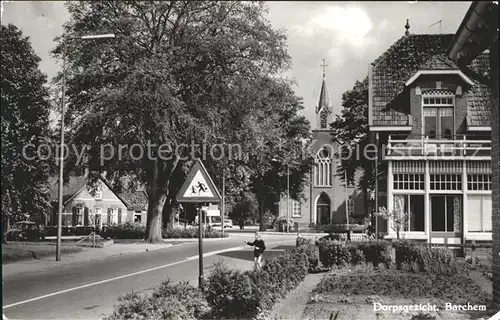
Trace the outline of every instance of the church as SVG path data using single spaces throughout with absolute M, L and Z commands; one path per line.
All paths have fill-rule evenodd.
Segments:
M 329 126 L 333 121 L 333 109 L 328 96 L 325 72 L 323 68 L 323 76 L 318 103 L 315 108 L 316 121 L 311 125 L 312 129 L 314 160 L 314 166 L 308 176 L 309 183 L 304 187 L 304 198 L 299 201 L 291 199 L 287 199 L 286 195 L 282 196 L 279 202 L 278 217 L 286 217 L 299 224 L 299 228 L 305 228 L 331 224 L 345 224 L 348 216 L 351 224 L 353 222 L 352 217 L 360 217 L 365 216 L 364 198 L 362 192 L 353 186 L 346 186 L 337 174 L 337 168 L 340 160 L 335 158 L 333 152 L 338 149 L 333 141 Z M 327 67 L 324 62 L 322 68 Z

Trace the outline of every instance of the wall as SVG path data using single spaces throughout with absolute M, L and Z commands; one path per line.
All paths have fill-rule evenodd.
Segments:
M 102 208 L 102 213 L 101 217 L 103 225 L 107 223 L 107 217 L 108 209 L 121 209 L 122 214 L 122 218 L 121 222 L 124 223 L 131 220 L 126 207 L 122 201 L 103 183 L 101 183 L 102 195 L 102 200 L 98 200 L 90 194 L 86 187 L 82 190 L 70 201 L 64 206 L 64 212 L 68 214 L 63 217 L 65 221 L 66 225 L 72 222 L 72 218 L 73 208 L 81 206 L 88 209 L 89 215 L 94 215 L 96 211 L 96 208 Z M 115 221 L 118 221 L 117 217 Z

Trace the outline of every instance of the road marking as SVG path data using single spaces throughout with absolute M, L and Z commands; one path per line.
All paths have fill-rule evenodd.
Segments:
M 136 272 L 115 277 L 83 285 L 59 291 L 52 293 L 29 299 L 11 304 L 3 306 L 3 309 L 5 309 L 32 302 L 62 294 L 86 288 L 110 282 L 141 274 L 165 268 L 177 265 L 183 263 L 198 259 L 198 255 L 196 255 L 179 261 Z M 209 252 L 204 254 L 203 257 L 206 257 L 226 252 L 245 249 L 249 247 L 243 246 L 239 246 L 226 249 Z M 276 241 L 274 242 L 270 242 L 267 244 L 280 243 L 283 241 Z

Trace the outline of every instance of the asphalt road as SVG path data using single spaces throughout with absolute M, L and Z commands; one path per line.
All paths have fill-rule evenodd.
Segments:
M 58 267 L 52 269 L 9 276 L 3 279 L 3 313 L 10 319 L 99 319 L 111 313 L 119 296 L 129 292 L 150 292 L 163 281 L 169 278 L 174 281 L 189 281 L 196 286 L 198 282 L 198 242 L 178 245 L 163 249 L 130 255 L 110 257 L 104 260 L 89 261 Z M 204 243 L 204 253 L 210 255 L 204 258 L 204 274 L 206 279 L 214 262 L 224 260 L 230 265 L 246 268 L 253 267 L 252 247 L 224 252 L 219 251 L 246 245 L 242 241 L 252 239 L 245 235 L 235 236 L 232 239 L 220 241 Z M 280 253 L 282 249 L 295 243 L 295 238 L 278 236 L 265 239 L 269 249 L 265 256 L 268 260 Z

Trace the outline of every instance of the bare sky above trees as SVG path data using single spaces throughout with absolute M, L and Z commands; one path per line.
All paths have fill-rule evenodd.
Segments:
M 342 93 L 352 88 L 356 80 L 361 80 L 367 75 L 368 65 L 398 39 L 404 34 L 406 19 L 410 19 L 411 33 L 423 34 L 428 33 L 455 33 L 471 2 L 308 2 L 267 2 L 269 9 L 269 20 L 275 28 L 283 28 L 287 30 L 289 52 L 292 58 L 292 69 L 287 76 L 293 77 L 297 81 L 296 93 L 304 98 L 305 108 L 304 113 L 314 125 L 314 108 L 317 101 L 321 84 L 322 71 L 320 65 L 324 57 L 329 65 L 326 72 L 329 94 L 335 114 L 339 111 Z M 49 56 L 49 52 L 55 45 L 52 39 L 62 33 L 62 25 L 69 17 L 62 1 L 2 1 L 2 24 L 13 23 L 23 30 L 24 35 L 29 36 L 36 52 L 42 59 L 41 68 L 51 79 L 60 68 L 60 64 Z M 443 20 L 440 27 L 439 20 Z

